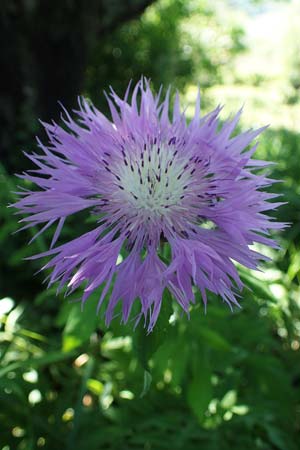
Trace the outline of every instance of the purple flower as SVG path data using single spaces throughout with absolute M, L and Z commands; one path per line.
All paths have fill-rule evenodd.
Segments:
M 153 329 L 160 311 L 164 289 L 168 289 L 186 313 L 195 300 L 194 291 L 199 288 L 205 307 L 207 302 L 206 290 L 221 296 L 229 306 L 238 305 L 237 298 L 243 286 L 233 261 L 255 270 L 260 260 L 266 258 L 249 247 L 255 242 L 276 247 L 276 243 L 269 237 L 269 229 L 281 229 L 285 224 L 275 222 L 264 212 L 275 208 L 282 203 L 268 202 L 277 195 L 261 190 L 273 182 L 260 171 L 269 164 L 252 158 L 258 144 L 250 145 L 263 129 L 247 131 L 231 137 L 242 111 L 219 127 L 219 107 L 205 117 L 200 118 L 200 99 L 198 94 L 194 118 L 187 124 L 185 115 L 180 109 L 178 93 L 175 98 L 172 120 L 169 113 L 169 89 L 164 100 L 152 93 L 148 80 L 141 79 L 133 90 L 131 101 L 128 101 L 129 87 L 123 100 L 112 91 L 108 101 L 113 121 L 109 120 L 85 99 L 80 99 L 76 122 L 65 112 L 64 123 L 69 131 L 55 124 L 44 124 L 49 138 L 48 147 L 38 141 L 42 154 L 27 155 L 38 168 L 20 176 L 38 185 L 39 190 L 20 192 L 21 198 L 14 206 L 28 215 L 20 221 L 25 223 L 25 228 L 45 223 L 39 234 L 53 224 L 58 223 L 49 251 L 34 257 L 52 256 L 43 269 L 52 268 L 49 285 L 58 282 L 59 291 L 67 284 L 69 294 L 84 283 L 83 303 L 97 288 L 102 287 L 99 302 L 99 308 L 112 287 L 106 309 L 106 324 L 113 318 L 115 307 L 120 300 L 122 307 L 122 320 L 127 323 L 134 300 L 140 299 L 141 311 L 138 318 L 144 316 L 149 332 Z M 97 218 L 96 228 L 67 243 L 54 247 L 67 216 L 88 208 Z M 170 263 L 162 256 L 167 244 L 171 251 Z M 121 251 L 125 258 L 119 263 L 118 257 Z

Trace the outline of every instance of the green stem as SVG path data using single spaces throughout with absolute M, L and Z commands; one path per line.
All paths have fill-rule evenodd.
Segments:
M 87 380 L 91 377 L 92 371 L 94 367 L 94 359 L 90 356 L 89 360 L 86 364 L 84 372 L 82 378 L 81 385 L 77 401 L 75 407 L 73 426 L 72 430 L 71 430 L 67 444 L 66 450 L 74 450 L 76 447 L 76 439 L 79 431 L 80 421 L 83 409 L 82 402 L 84 396 L 87 390 Z

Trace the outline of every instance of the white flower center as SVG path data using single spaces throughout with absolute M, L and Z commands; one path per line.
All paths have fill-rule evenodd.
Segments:
M 166 217 L 173 208 L 179 211 L 188 187 L 190 177 L 189 164 L 186 159 L 178 158 L 176 149 L 172 146 L 164 146 L 152 145 L 149 150 L 145 150 L 138 155 L 139 157 L 134 156 L 130 161 L 124 157 L 124 163 L 118 171 L 120 179 L 120 189 L 119 193 L 127 204 L 137 213 L 141 219 Z

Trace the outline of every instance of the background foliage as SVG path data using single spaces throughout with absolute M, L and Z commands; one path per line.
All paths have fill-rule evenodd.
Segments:
M 232 449 L 295 450 L 299 449 L 300 409 L 300 313 L 299 286 L 300 196 L 299 173 L 300 141 L 297 126 L 300 109 L 299 93 L 300 77 L 295 18 L 299 12 L 298 2 L 173 0 L 112 2 L 98 1 L 32 2 L 4 1 L 0 28 L 2 33 L 13 32 L 13 39 L 3 47 L 6 81 L 2 87 L 1 112 L 5 125 L 1 134 L 0 199 L 0 450 L 67 449 L 146 449 L 228 450 Z M 101 90 L 111 84 L 119 94 L 123 92 L 130 78 L 136 81 L 142 73 L 151 77 L 154 87 L 170 83 L 180 90 L 191 114 L 198 82 L 202 88 L 204 109 L 225 102 L 224 117 L 245 102 L 243 128 L 272 123 L 260 140 L 258 157 L 277 161 L 271 175 L 282 182 L 274 185 L 288 203 L 277 212 L 278 219 L 291 222 L 291 227 L 278 238 L 283 249 L 279 252 L 268 251 L 271 261 L 263 265 L 263 272 L 256 273 L 240 268 L 240 273 L 247 286 L 243 292 L 242 307 L 231 312 L 212 295 L 206 316 L 199 297 L 189 319 L 182 315 L 166 293 L 161 316 L 153 333 L 146 336 L 142 324 L 132 333 L 133 322 L 121 327 L 117 318 L 107 330 L 101 316 L 95 316 L 96 298 L 91 298 L 81 312 L 78 293 L 69 301 L 43 285 L 44 274 L 38 273 L 41 261 L 26 262 L 22 258 L 47 249 L 52 231 L 40 236 L 31 246 L 26 245 L 37 230 L 12 235 L 18 228 L 17 218 L 6 205 L 14 201 L 14 192 L 20 182 L 12 173 L 31 168 L 21 155 L 20 148 L 34 149 L 33 134 L 42 136 L 37 117 L 47 120 L 59 117 L 57 99 L 72 108 L 77 94 L 85 93 L 101 108 L 106 108 Z M 94 225 L 84 213 L 67 222 L 61 239 L 69 239 Z

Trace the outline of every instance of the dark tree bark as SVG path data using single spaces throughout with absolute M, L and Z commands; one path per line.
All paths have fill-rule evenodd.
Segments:
M 1 132 L 0 143 L 1 159 L 10 171 L 19 170 L 25 162 L 20 157 L 20 147 L 31 147 L 33 140 L 33 136 L 37 131 L 37 118 L 44 120 L 59 120 L 60 108 L 57 101 L 61 101 L 68 109 L 74 107 L 78 96 L 84 88 L 85 72 L 90 56 L 97 42 L 103 37 L 108 35 L 125 22 L 139 16 L 153 0 L 37 0 L 29 2 L 25 0 L 5 0 L 1 3 L 0 22 L 0 37 L 2 45 L 2 82 L 0 86 L 0 110 Z

